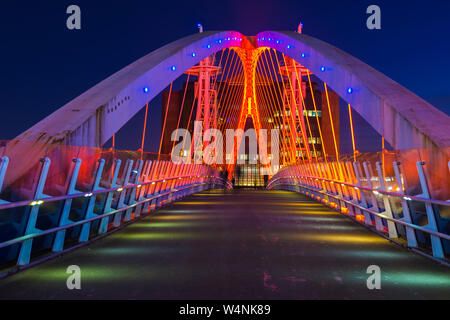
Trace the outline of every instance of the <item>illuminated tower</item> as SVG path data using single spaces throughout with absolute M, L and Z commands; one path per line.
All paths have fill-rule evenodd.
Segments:
M 307 138 L 304 116 L 303 102 L 306 95 L 306 84 L 302 79 L 302 75 L 306 75 L 309 71 L 297 62 L 289 57 L 285 57 L 285 65 L 280 67 L 280 74 L 285 77 L 285 83 L 283 93 L 283 107 L 281 137 L 284 141 L 280 145 L 282 158 L 285 165 L 289 162 L 296 162 L 302 159 L 310 159 L 311 155 Z M 290 161 L 287 161 L 289 155 Z

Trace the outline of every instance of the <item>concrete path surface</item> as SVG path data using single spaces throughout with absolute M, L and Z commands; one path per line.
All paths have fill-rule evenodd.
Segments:
M 213 190 L 199 193 L 162 208 L 146 218 L 89 245 L 0 281 L 0 299 L 36 298 L 40 299 L 295 299 L 450 299 L 450 269 L 393 244 L 356 223 L 318 203 L 295 193 L 282 191 L 235 190 L 231 191 Z M 81 268 L 81 290 L 68 290 L 66 284 L 67 277 L 66 268 L 75 264 Z M 381 271 L 381 290 L 367 289 L 367 268 L 371 265 L 379 266 Z

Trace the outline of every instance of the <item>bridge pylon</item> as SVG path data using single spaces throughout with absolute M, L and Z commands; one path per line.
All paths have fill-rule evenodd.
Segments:
M 311 154 L 307 137 L 304 116 L 305 118 L 303 102 L 306 95 L 306 84 L 302 79 L 302 75 L 306 75 L 310 71 L 292 58 L 285 56 L 285 65 L 280 67 L 279 73 L 287 79 L 284 86 L 283 95 L 282 133 L 282 137 L 289 137 L 289 141 L 285 144 L 281 144 L 282 148 L 282 154 L 291 153 L 291 159 L 299 160 L 304 158 L 311 159 Z
M 195 121 L 202 121 L 202 132 L 204 133 L 210 129 L 217 129 L 218 113 L 217 96 L 216 81 L 212 81 L 216 79 L 220 71 L 220 66 L 215 66 L 214 63 L 213 58 L 210 56 L 200 62 L 199 65 L 192 67 L 184 73 L 197 76 L 198 80 L 195 84 L 195 92 L 197 95 L 197 108 Z M 203 139 L 196 139 L 192 145 L 194 157 L 194 163 L 200 163 L 202 159 L 202 153 L 208 142 L 203 142 Z

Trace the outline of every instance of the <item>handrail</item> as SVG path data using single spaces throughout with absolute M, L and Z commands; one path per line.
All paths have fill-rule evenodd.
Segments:
M 197 183 L 195 184 L 186 186 L 182 188 L 172 189 L 164 193 L 152 196 L 152 197 L 145 199 L 128 206 L 108 212 L 104 214 L 100 215 L 87 219 L 75 222 L 62 226 L 53 228 L 43 231 L 34 233 L 19 237 L 0 243 L 0 248 L 7 247 L 19 243 L 21 243 L 27 240 L 64 230 L 98 220 L 120 212 L 125 211 L 129 209 L 166 195 L 179 191 L 207 184 L 209 183 Z
M 30 205 L 35 202 L 42 201 L 47 202 L 45 203 L 59 201 L 81 197 L 91 196 L 93 195 L 116 191 L 121 191 L 125 189 L 132 188 L 154 184 L 156 183 L 169 181 L 178 179 L 195 178 L 216 178 L 224 180 L 225 179 L 213 176 L 211 176 L 185 175 L 187 176 L 183 176 L 168 178 L 163 178 L 146 182 L 139 183 L 135 184 L 129 184 L 124 186 L 120 186 L 112 188 L 103 188 L 96 190 L 84 192 L 75 193 L 68 195 L 45 197 L 29 200 L 23 200 L 15 202 L 11 202 L 3 204 L 0 204 L 0 210 L 8 209 L 16 207 L 20 207 Z
M 339 211 L 364 222 L 370 228 L 375 227 L 379 233 L 387 233 L 390 239 L 406 237 L 408 247 L 419 248 L 419 242 L 428 247 L 431 243 L 432 257 L 440 261 L 447 261 L 443 241 L 450 241 L 450 235 L 439 230 L 440 207 L 450 207 L 450 201 L 431 199 L 424 168 L 425 162 L 419 160 L 416 164 L 422 193 L 417 195 L 410 195 L 405 193 L 404 187 L 401 182 L 403 178 L 400 174 L 400 162 L 393 162 L 399 192 L 387 191 L 381 167 L 381 162 L 377 162 L 378 179 L 381 185 L 377 188 L 372 184 L 373 176 L 369 162 L 363 162 L 365 176 L 360 172 L 359 162 L 353 162 L 353 166 L 347 163 L 344 167 L 341 163 L 319 164 L 317 172 L 309 173 L 310 168 L 301 164 L 289 166 L 279 171 L 268 184 L 266 188 L 271 189 L 279 186 L 283 189 L 301 193 L 311 197 Z M 427 224 L 421 227 L 414 223 L 418 217 L 414 209 L 410 204 L 414 202 L 421 203 L 425 208 Z M 401 212 L 393 209 L 391 201 L 401 201 Z M 415 231 L 419 231 L 428 235 L 429 239 L 416 236 Z M 399 218 L 395 218 L 394 214 L 403 214 Z M 397 229 L 400 224 L 405 230 Z M 381 205 L 378 200 L 382 200 Z M 366 181 L 367 185 L 363 185 Z
M 357 207 L 361 210 L 365 211 L 384 219 L 397 223 L 401 224 L 414 229 L 434 235 L 447 240 L 450 240 L 450 235 L 449 235 L 435 231 L 419 226 L 386 216 L 379 212 L 376 212 L 365 207 L 348 200 L 335 195 L 333 195 L 326 193 L 322 190 L 311 188 L 313 187 L 306 186 L 302 184 L 303 189 L 304 188 L 330 196 L 340 201 L 343 201 L 353 206 Z M 296 184 L 292 183 L 281 183 L 281 184 L 297 186 Z M 275 179 L 278 180 L 280 179 Z
M 105 159 L 98 159 L 97 164 L 93 169 L 93 180 L 92 184 L 83 185 L 84 191 L 77 190 L 77 183 L 81 162 L 80 158 L 72 159 L 73 165 L 71 172 L 66 178 L 65 195 L 52 196 L 44 193 L 47 176 L 51 162 L 50 158 L 39 159 L 42 163 L 38 177 L 33 186 L 33 198 L 12 202 L 0 198 L 0 211 L 23 207 L 23 218 L 20 223 L 20 230 L 8 236 L 7 240 L 0 243 L 0 249 L 13 246 L 18 244 L 20 248 L 17 259 L 17 265 L 29 265 L 33 248 L 33 239 L 54 233 L 50 248 L 46 244 L 44 247 L 58 253 L 63 250 L 66 238 L 76 240 L 80 243 L 86 243 L 92 234 L 100 235 L 120 227 L 122 223 L 134 220 L 141 215 L 187 195 L 218 185 L 231 189 L 231 183 L 212 167 L 200 165 L 179 164 L 167 161 L 149 161 L 137 160 L 133 167 L 134 159 L 127 159 L 122 171 L 121 182 L 117 182 L 119 171 L 121 167 L 121 159 L 114 159 L 114 170 L 110 172 L 106 189 L 100 186 L 105 163 Z M 61 204 L 56 208 L 55 206 L 43 207 L 43 214 L 56 214 L 57 219 L 47 229 L 41 230 L 38 226 L 38 220 L 42 204 L 54 202 Z M 0 190 L 9 161 L 8 157 L 1 157 L 0 162 Z M 73 199 L 83 199 L 83 204 L 75 219 L 71 218 L 73 210 Z M 66 229 L 80 227 L 74 235 L 66 236 Z M 93 221 L 99 221 L 98 225 L 92 226 Z M 77 208 L 81 205 L 75 202 Z
M 379 189 L 366 187 L 352 184 L 335 180 L 318 177 L 306 176 L 290 176 L 288 177 L 281 177 L 274 179 L 268 183 L 267 188 L 276 181 L 282 179 L 299 179 L 306 178 L 315 180 L 319 180 L 328 182 L 333 183 L 344 185 L 348 187 L 351 187 L 357 190 L 359 189 L 371 192 L 375 192 L 389 196 L 403 198 L 410 201 L 413 200 L 439 205 L 450 206 L 450 201 L 439 200 L 428 198 L 403 194 L 394 192 L 386 191 Z

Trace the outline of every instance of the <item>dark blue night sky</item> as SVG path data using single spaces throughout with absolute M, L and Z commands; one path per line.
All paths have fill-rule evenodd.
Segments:
M 2 116 L 0 122 L 0 139 L 11 139 L 92 86 L 142 56 L 170 42 L 198 31 L 195 25 L 200 21 L 207 30 L 236 30 L 250 36 L 264 30 L 295 30 L 300 20 L 305 24 L 304 33 L 328 42 L 357 57 L 450 114 L 450 2 L 433 0 L 423 1 L 310 1 L 259 0 L 252 1 L 238 0 L 216 1 L 82 1 L 4 1 L 0 12 L 1 44 L 1 75 L 0 80 Z M 80 5 L 82 13 L 82 30 L 72 32 L 66 28 L 66 8 L 72 4 Z M 372 4 L 380 5 L 382 14 L 382 30 L 371 31 L 366 28 L 366 7 Z M 148 134 L 155 135 L 159 132 L 160 104 L 153 103 L 150 110 L 151 126 Z M 136 126 L 142 126 L 142 115 L 137 115 Z M 146 150 L 155 149 L 149 137 Z

